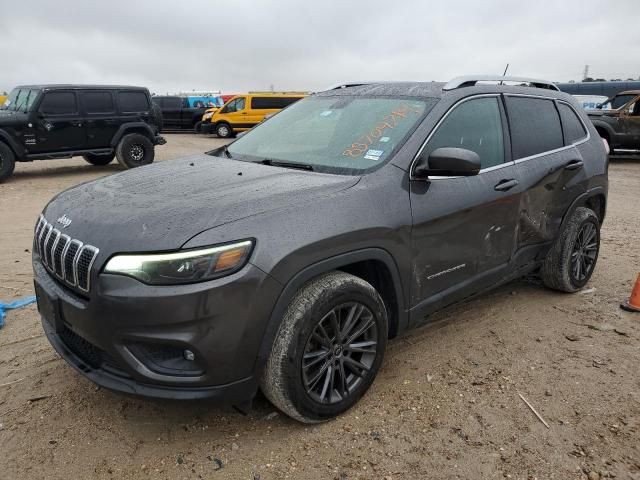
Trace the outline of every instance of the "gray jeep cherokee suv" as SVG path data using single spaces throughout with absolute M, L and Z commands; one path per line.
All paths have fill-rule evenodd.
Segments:
M 80 185 L 58 195 L 46 207 L 35 228 L 33 262 L 38 303 L 46 334 L 57 352 L 76 369 L 100 385 L 123 392 L 174 399 L 216 398 L 246 409 L 259 388 L 280 409 L 302 422 L 324 421 L 347 410 L 367 391 L 380 367 L 388 339 L 425 322 L 434 311 L 531 272 L 539 272 L 545 286 L 572 293 L 586 285 L 596 265 L 607 194 L 607 155 L 594 127 L 574 101 L 547 82 L 518 79 L 522 86 L 480 83 L 488 78 L 468 77 L 444 83 L 379 83 L 346 85 L 300 100 L 226 147 L 204 154 L 141 168 Z

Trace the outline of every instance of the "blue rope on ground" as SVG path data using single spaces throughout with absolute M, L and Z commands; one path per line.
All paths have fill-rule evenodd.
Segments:
M 18 309 L 33 303 L 37 300 L 35 296 L 30 296 L 8 303 L 4 303 L 0 302 L 0 328 L 2 328 L 4 324 L 5 310 Z

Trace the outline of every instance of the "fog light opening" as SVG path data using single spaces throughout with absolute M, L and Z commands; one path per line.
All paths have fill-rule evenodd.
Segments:
M 195 361 L 195 356 L 194 352 L 188 349 L 185 349 L 183 353 L 183 356 L 185 360 L 190 361 Z

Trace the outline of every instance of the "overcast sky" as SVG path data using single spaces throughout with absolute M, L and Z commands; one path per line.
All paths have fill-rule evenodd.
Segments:
M 538 77 L 557 81 L 580 80 L 585 63 L 589 64 L 592 77 L 624 78 L 640 76 L 640 0 L 543 0 L 527 1 L 469 0 L 417 1 L 399 0 L 281 0 L 220 1 L 210 0 L 149 0 L 69 1 L 31 0 L 13 3 L 0 13 L 0 91 L 26 83 L 117 83 L 143 85 L 158 93 L 218 89 L 230 93 L 271 88 L 278 90 L 312 90 L 349 80 L 447 80 L 455 76 L 472 73 L 502 73 L 506 62 L 511 63 L 509 74 Z

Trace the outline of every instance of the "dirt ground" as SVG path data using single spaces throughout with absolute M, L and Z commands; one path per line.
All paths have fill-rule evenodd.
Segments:
M 279 413 L 261 396 L 248 416 L 202 402 L 177 403 L 133 398 L 98 388 L 61 361 L 45 339 L 35 306 L 9 312 L 0 335 L 0 478 L 5 479 L 304 479 L 498 479 L 640 479 L 640 315 L 621 311 L 618 304 L 629 295 L 640 266 L 640 159 L 613 159 L 610 170 L 610 196 L 599 263 L 587 290 L 571 296 L 546 290 L 533 281 L 518 281 L 480 298 L 436 314 L 436 322 L 391 342 L 380 375 L 357 407 L 336 420 L 317 426 L 303 426 Z M 37 216 L 51 196 L 70 186 L 120 170 L 117 164 L 95 168 L 78 159 L 17 165 L 15 176 L 0 187 L 0 302 L 33 294 L 30 255 L 32 232 Z M 213 149 L 221 140 L 187 134 L 167 135 L 168 144 L 157 151 L 158 161 Z M 517 395 L 522 394 L 549 424 L 547 429 Z

